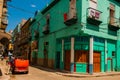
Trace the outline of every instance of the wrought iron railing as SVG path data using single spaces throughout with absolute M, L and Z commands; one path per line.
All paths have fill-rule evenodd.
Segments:
M 97 20 L 101 20 L 101 14 L 102 12 L 93 8 L 89 7 L 87 12 L 88 18 L 91 18 Z
M 120 19 L 118 18 L 113 17 L 109 17 L 109 25 L 116 26 L 114 27 L 119 27 L 120 29 Z
M 43 27 L 43 32 L 44 34 L 48 34 L 50 30 L 49 31 L 49 26 L 47 25 Z

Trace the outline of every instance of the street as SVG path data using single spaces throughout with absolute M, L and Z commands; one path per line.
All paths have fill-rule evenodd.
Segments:
M 24 80 L 22 79 L 27 80 L 34 80 L 32 79 L 37 80 L 49 80 L 47 79 L 52 80 L 119 80 L 120 79 L 120 75 L 111 76 L 97 77 L 82 77 L 84 78 L 80 77 L 82 78 L 78 77 L 79 78 L 75 77 L 71 77 L 59 75 L 55 72 L 46 71 L 32 67 L 30 67 L 30 71 L 29 74 L 17 74 L 12 76 L 11 79 L 13 76 L 13 80 L 14 80 L 15 77 L 15 80 Z
M 5 63 L 5 61 L 0 61 L 0 67 L 2 70 L 3 75 L 0 77 L 0 80 L 49 80 L 47 79 L 52 80 L 119 80 L 120 79 L 120 75 L 103 76 L 97 77 L 86 77 L 78 76 L 80 77 L 71 76 L 73 77 L 69 76 L 65 76 L 57 73 L 61 73 L 62 72 L 57 72 L 57 71 L 41 67 L 39 68 L 34 67 L 30 66 L 29 69 L 29 73 L 27 74 L 19 73 L 21 74 L 16 74 L 12 75 L 12 74 L 7 75 L 5 74 L 7 69 L 7 67 Z

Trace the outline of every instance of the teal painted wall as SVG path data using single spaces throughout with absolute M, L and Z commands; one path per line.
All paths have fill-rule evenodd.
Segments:
M 89 7 L 89 3 L 88 0 L 82 0 L 82 4 L 85 4 L 83 5 L 82 6 L 82 12 L 81 19 L 81 23 L 83 23 L 83 27 L 84 33 L 91 35 L 100 37 L 107 38 L 115 40 L 117 40 L 116 33 L 117 32 L 111 31 L 108 30 L 108 23 L 109 13 L 109 9 L 110 3 L 115 4 L 115 17 L 118 18 L 119 18 L 120 14 L 119 13 L 120 6 L 118 5 L 119 3 L 113 0 L 102 0 L 104 1 L 100 0 L 96 0 L 98 1 L 97 4 L 98 2 L 97 9 L 98 10 L 102 12 L 100 15 L 100 19 L 102 22 L 99 26 L 95 26 L 93 25 L 87 24 L 86 17 L 87 19 L 87 8 Z M 109 32 L 112 34 L 108 34 L 108 32 Z
M 108 71 L 107 69 L 108 72 L 114 70 L 115 70 L 116 64 L 116 56 L 112 56 L 112 52 L 114 51 L 116 55 L 116 42 L 114 41 L 108 40 L 107 47 L 108 45 L 108 49 L 107 58 L 111 58 L 112 59 L 107 61 L 108 63 L 106 64 L 108 64 L 107 66 L 108 68 L 107 67 Z M 111 60 L 112 60 L 112 61 L 111 62 Z
M 75 63 L 76 68 L 76 72 L 81 73 L 86 73 L 87 71 L 86 72 L 87 66 L 87 64 L 85 63 Z
M 117 43 L 117 47 L 116 51 L 117 49 L 116 54 L 116 60 L 117 58 L 116 65 L 116 70 L 120 71 L 120 56 L 119 58 L 120 54 L 120 40 L 118 40 Z
M 78 19 L 77 23 L 71 26 L 66 26 L 64 23 L 64 16 L 63 18 L 64 13 L 68 12 L 69 10 L 69 0 L 60 0 L 57 4 L 44 14 L 39 13 L 33 18 L 37 20 L 31 25 L 32 39 L 32 40 L 36 39 L 34 37 L 34 31 L 36 30 L 38 31 L 40 35 L 38 41 L 39 39 L 39 47 L 38 54 L 38 58 L 44 58 L 43 52 L 44 48 L 44 43 L 45 41 L 49 42 L 48 57 L 50 59 L 56 60 L 55 59 L 56 55 L 55 57 L 57 51 L 60 51 L 60 55 L 62 56 L 62 44 L 61 40 L 59 44 L 55 41 L 57 41 L 57 39 L 63 40 L 62 39 L 66 40 L 66 38 L 69 38 L 69 41 L 66 41 L 64 47 L 65 50 L 69 50 L 71 49 L 70 45 L 71 45 L 70 41 L 70 37 L 73 36 L 85 36 L 88 38 L 85 42 L 80 40 L 80 41 L 75 40 L 75 50 L 89 50 L 89 37 L 87 36 L 92 35 L 96 37 L 100 37 L 96 40 L 96 38 L 95 37 L 94 44 L 94 51 L 100 51 L 101 53 L 101 71 L 104 72 L 105 70 L 104 66 L 105 64 L 105 58 L 104 39 L 109 39 L 108 42 L 107 49 L 108 47 L 108 57 L 110 57 L 112 58 L 114 63 L 113 65 L 114 69 L 116 65 L 116 58 L 113 58 L 111 53 L 112 51 L 116 51 L 116 56 L 119 56 L 118 52 L 119 53 L 120 52 L 119 49 L 120 42 L 118 40 L 117 45 L 117 50 L 116 47 L 116 43 L 114 41 L 117 40 L 119 36 L 114 35 L 114 34 L 116 32 L 111 32 L 113 35 L 109 34 L 108 33 L 108 26 L 109 8 L 109 3 L 112 3 L 108 0 L 98 0 L 98 4 L 97 9 L 101 11 L 102 13 L 100 19 L 102 22 L 102 24 L 98 26 L 94 26 L 89 24 L 88 25 L 86 20 L 87 16 L 87 9 L 89 6 L 89 0 L 77 0 L 76 7 L 77 5 L 77 15 Z M 46 25 L 46 15 L 49 14 L 50 14 L 50 24 L 49 29 L 50 27 L 50 33 L 47 35 L 45 35 L 41 32 L 43 32 L 43 27 L 47 26 Z M 118 9 L 120 8 L 117 4 L 115 8 L 116 10 L 115 16 L 118 17 L 119 13 Z M 60 69 L 63 69 L 64 67 L 64 63 L 62 60 L 62 58 L 60 58 Z M 108 70 L 109 72 L 111 68 L 109 65 L 111 64 L 109 60 L 108 63 Z M 119 58 L 117 57 L 117 65 L 120 66 L 120 63 L 118 62 Z M 117 3 L 115 2 L 111 2 L 115 4 Z M 114 40 L 113 42 L 109 41 L 111 40 Z M 107 13 L 107 17 L 106 15 Z M 55 64 L 56 66 L 56 63 Z

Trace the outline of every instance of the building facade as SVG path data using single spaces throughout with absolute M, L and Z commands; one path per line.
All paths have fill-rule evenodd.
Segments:
M 8 15 L 7 12 L 8 14 L 7 5 L 7 0 L 0 0 L 0 5 L 1 3 L 0 8 L 0 30 L 4 32 L 4 30 L 6 29 L 8 22 L 8 18 L 7 20 Z
M 119 59 L 120 53 L 120 29 L 119 31 L 120 25 L 120 1 L 118 0 L 52 0 L 52 2 L 44 9 L 40 12 L 36 14 L 30 27 L 31 37 L 32 35 L 31 44 L 35 41 L 37 41 L 33 44 L 36 45 L 37 50 L 35 49 L 32 50 L 32 57 L 36 62 L 36 64 L 47 67 L 56 69 L 65 70 L 72 72 L 89 73 L 91 74 L 95 72 L 103 72 L 120 71 L 120 57 Z M 37 37 L 35 36 L 37 31 Z
M 21 47 L 21 39 L 22 41 L 21 36 L 21 28 L 26 22 L 27 21 L 23 19 L 16 27 L 13 31 L 12 36 L 13 34 L 12 39 L 12 41 L 14 45 L 13 46 L 13 54 L 16 56 L 21 56 L 22 53 L 21 52 L 20 45 Z
M 7 20 L 8 15 L 7 12 L 8 14 L 7 6 L 7 2 L 11 0 L 0 0 L 0 43 L 2 48 L 2 52 L 6 55 L 7 55 L 8 48 L 9 46 L 9 42 L 11 38 L 11 34 L 10 34 L 5 31 L 8 24 L 8 18 Z
M 21 25 L 20 32 L 20 41 L 19 46 L 21 54 L 22 55 L 24 59 L 29 59 L 31 62 L 31 44 L 29 43 L 30 41 L 30 30 L 29 29 L 30 23 L 32 20 L 30 17 L 25 23 L 22 27 Z

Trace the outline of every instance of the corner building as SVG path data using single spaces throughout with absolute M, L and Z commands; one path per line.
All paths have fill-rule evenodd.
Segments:
M 32 59 L 33 63 L 39 65 L 51 68 L 62 70 L 66 70 L 72 72 L 84 73 L 88 73 L 92 74 L 98 72 L 103 72 L 120 71 L 120 57 L 119 59 L 120 53 L 120 29 L 119 31 L 120 25 L 120 19 L 119 21 L 120 15 L 120 0 L 52 0 L 50 4 L 44 9 L 40 12 L 36 12 L 35 16 L 31 24 L 30 28 L 31 36 L 32 36 L 31 40 L 31 44 L 37 45 L 37 47 L 32 49 Z

